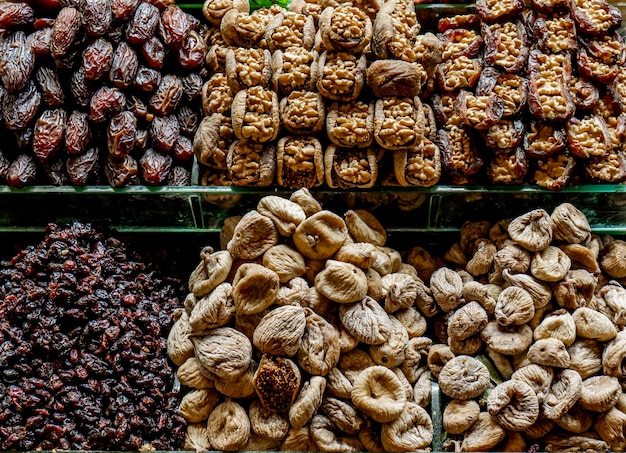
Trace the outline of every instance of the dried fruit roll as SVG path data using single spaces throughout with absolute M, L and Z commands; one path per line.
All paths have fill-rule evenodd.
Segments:
M 373 148 L 348 148 L 338 147 L 334 144 L 328 146 L 324 155 L 324 168 L 326 184 L 331 188 L 339 188 L 343 189 L 352 188 L 371 188 L 375 183 L 378 176 L 378 160 L 377 151 Z
M 326 109 L 324 100 L 321 94 L 315 91 L 294 91 L 280 100 L 280 117 L 282 121 L 282 125 L 285 129 L 293 134 L 300 134 L 305 135 L 314 134 L 322 131 L 325 125 L 326 113 Z
M 469 182 L 479 173 L 483 166 L 484 160 L 477 146 L 475 137 L 472 130 L 466 127 L 459 127 L 453 126 L 448 130 L 438 129 L 435 144 L 439 147 L 442 157 L 444 173 L 449 180 L 455 184 L 465 184 Z
M 528 159 L 522 147 L 516 147 L 509 150 L 498 150 L 490 159 L 489 165 L 487 169 L 487 175 L 490 181 L 495 184 L 521 184 L 524 180 L 528 172 Z
M 612 142 L 610 134 L 604 119 L 598 115 L 589 115 L 582 118 L 571 118 L 567 123 L 566 127 L 568 143 L 568 148 L 573 155 L 581 158 L 600 157 L 606 156 L 612 148 Z
M 319 62 L 319 69 L 320 75 L 317 84 L 318 91 L 326 98 L 339 101 L 350 101 L 358 98 L 362 90 L 365 83 L 365 76 L 367 65 L 367 61 L 365 55 L 358 56 L 347 52 L 333 52 L 325 51 L 320 55 Z
M 231 114 L 234 133 L 241 140 L 248 140 L 259 143 L 264 143 L 272 141 L 276 139 L 279 133 L 280 125 L 278 98 L 277 93 L 259 86 L 255 86 L 245 90 L 239 91 L 234 97 L 231 109 Z
M 319 20 L 319 31 L 323 45 L 326 50 L 339 51 L 345 51 L 355 53 L 361 53 L 370 43 L 373 31 L 372 22 L 368 15 L 363 11 L 355 6 L 345 5 L 340 5 L 336 7 L 328 7 L 323 10 Z
M 540 186 L 548 189 L 557 191 L 562 189 L 570 183 L 575 173 L 577 163 L 573 156 L 565 152 L 554 155 L 548 156 L 537 161 L 533 172 L 532 181 Z
M 335 102 L 330 105 L 326 118 L 326 128 L 328 136 L 331 142 L 340 147 L 357 147 L 361 148 L 368 147 L 374 142 L 374 115 L 375 107 L 374 102 L 366 102 L 357 100 L 343 103 Z
M 258 86 L 265 88 L 268 86 L 272 76 L 271 55 L 270 51 L 266 49 L 236 47 L 230 49 L 226 52 L 225 65 L 225 72 L 229 87 L 234 94 L 251 87 Z
M 472 28 L 451 28 L 446 30 L 439 34 L 439 38 L 442 44 L 442 59 L 447 60 L 462 56 L 470 58 L 474 58 L 478 57 L 482 49 L 484 43 L 484 39 L 479 32 L 479 28 L 475 26 Z
M 297 90 L 306 91 L 314 91 L 316 86 L 319 75 L 319 69 L 318 64 L 319 56 L 315 50 L 307 50 L 301 47 L 291 47 L 283 51 L 279 49 L 273 53 L 271 62 L 272 70 L 272 82 L 274 90 L 282 96 L 286 96 L 292 92 Z
M 276 165 L 276 151 L 274 146 L 270 145 L 242 140 L 237 140 L 232 143 L 229 149 L 226 160 L 229 178 L 234 185 L 243 186 L 250 186 L 265 187 L 273 184 Z
M 532 25 L 532 36 L 535 47 L 545 53 L 553 53 L 574 52 L 578 49 L 578 45 L 576 27 L 574 22 L 570 15 L 567 14 L 562 16 L 550 16 L 546 17 L 540 16 L 533 18 Z
M 279 186 L 293 189 L 302 187 L 309 188 L 315 187 L 321 185 L 324 181 L 324 171 L 323 150 L 319 140 L 311 136 L 284 136 L 279 140 L 277 145 L 276 166 L 276 181 Z
M 512 19 L 521 14 L 525 6 L 523 0 L 507 0 L 503 1 L 493 0 L 478 0 L 476 3 L 476 9 L 481 21 L 486 23 L 503 22 L 507 20 Z
M 426 123 L 421 100 L 417 97 L 388 97 L 376 100 L 374 119 L 374 137 L 379 145 L 385 149 L 396 150 L 407 148 L 411 148 L 419 144 L 423 138 L 423 133 Z
M 404 187 L 429 187 L 437 183 L 441 176 L 442 169 L 440 152 L 438 147 L 428 139 L 424 138 L 421 143 L 412 148 L 393 152 L 394 174 L 399 184 Z
M 567 148 L 567 135 L 564 127 L 558 124 L 544 123 L 535 121 L 531 121 L 526 130 L 524 137 L 524 150 L 529 156 L 537 159 L 541 159 L 558 154 Z
M 219 28 L 220 34 L 225 44 L 229 46 L 250 48 L 259 47 L 267 47 L 262 45 L 262 41 L 265 36 L 265 30 L 269 21 L 267 17 L 259 14 L 254 13 L 250 14 L 246 11 L 241 11 L 237 9 L 230 9 L 222 18 Z

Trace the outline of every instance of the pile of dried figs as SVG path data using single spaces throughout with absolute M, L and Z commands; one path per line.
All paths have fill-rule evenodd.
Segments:
M 201 72 L 205 62 L 204 25 L 196 18 L 169 1 L 109 0 L 68 0 L 48 18 L 38 12 L 27 2 L 0 2 L 0 131 L 5 139 L 0 150 L 0 180 L 14 187 L 36 184 L 72 185 L 107 184 L 117 187 L 140 183 L 150 185 L 189 185 L 191 180 L 192 142 L 200 118 Z
M 428 448 L 433 440 L 433 425 L 428 411 L 432 381 L 438 382 L 444 397 L 445 451 L 526 451 L 532 447 L 549 451 L 608 450 L 622 451 L 625 446 L 626 398 L 622 389 L 626 292 L 620 281 L 626 276 L 626 241 L 592 234 L 585 214 L 569 203 L 560 204 L 550 213 L 541 208 L 500 222 L 469 222 L 463 225 L 459 239 L 442 257 L 434 258 L 420 246 L 401 252 L 386 246 L 387 233 L 375 217 L 365 210 L 347 210 L 341 216 L 323 208 L 304 188 L 285 198 L 271 195 L 261 199 L 256 208 L 242 216 L 226 219 L 221 235 L 222 250 L 203 249 L 200 262 L 189 280 L 189 293 L 168 338 L 168 355 L 178 367 L 178 379 L 187 390 L 178 411 L 189 423 L 184 448 L 230 450 L 410 451 Z

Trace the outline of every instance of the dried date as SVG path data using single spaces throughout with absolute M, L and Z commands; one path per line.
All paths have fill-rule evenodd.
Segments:
M 113 20 L 113 14 L 110 0 L 80 0 L 80 9 L 83 21 L 83 27 L 89 37 L 99 37 L 105 35 L 111 27 Z
M 181 78 L 183 86 L 183 91 L 184 99 L 190 102 L 194 102 L 202 98 L 202 91 L 204 82 L 202 76 L 197 73 L 191 73 L 186 76 Z
M 137 127 L 137 119 L 133 113 L 129 111 L 124 111 L 115 116 L 110 120 L 107 132 L 108 148 L 109 154 L 120 159 L 124 157 L 133 150 L 135 143 Z
M 112 64 L 114 52 L 113 45 L 109 42 L 102 38 L 98 38 L 89 44 L 82 53 L 82 63 L 84 70 L 86 80 L 94 81 L 100 79 L 106 72 L 110 70 Z
M 165 46 L 161 40 L 158 37 L 154 36 L 149 39 L 145 41 L 141 47 L 140 51 L 142 56 L 148 65 L 155 69 L 160 70 L 163 66 L 166 54 L 166 50 Z
M 175 160 L 179 162 L 185 163 L 190 162 L 193 158 L 193 143 L 191 139 L 183 135 L 179 135 L 172 149 L 172 155 Z
M 93 84 L 85 79 L 85 74 L 84 69 L 80 66 L 72 75 L 70 79 L 70 92 L 76 104 L 81 107 L 88 107 L 90 103 L 94 90 Z
M 191 31 L 191 25 L 185 12 L 179 7 L 175 5 L 172 5 L 165 8 L 161 13 L 159 25 L 159 33 L 163 41 L 170 49 L 177 50 L 181 48 L 185 39 Z
M 84 153 L 90 144 L 92 135 L 89 120 L 89 115 L 86 113 L 75 109 L 68 118 L 66 126 L 65 139 L 65 148 L 68 154 L 73 155 L 78 155 Z
M 0 2 L 0 29 L 11 30 L 19 28 L 33 23 L 35 19 L 35 14 L 33 9 L 27 2 L 7 2 Z
M 153 145 L 157 150 L 165 152 L 170 151 L 176 142 L 180 133 L 180 128 L 175 115 L 171 115 L 167 116 L 155 116 L 150 127 L 150 137 Z
M 45 163 L 52 159 L 55 154 L 60 148 L 64 140 L 65 134 L 67 116 L 64 109 L 54 109 L 52 110 L 45 110 L 40 116 L 35 124 L 33 140 L 33 152 L 38 161 Z
M 66 172 L 65 159 L 60 156 L 56 156 L 53 160 L 43 165 L 43 170 L 51 184 L 56 186 L 60 186 L 66 183 L 68 178 Z
M 150 97 L 149 104 L 150 107 L 155 114 L 165 116 L 174 113 L 182 98 L 183 92 L 183 84 L 179 77 L 169 74 L 162 77 L 156 92 Z
M 169 174 L 167 181 L 167 186 L 187 186 L 191 185 L 191 172 L 185 168 L 180 166 L 173 166 Z
M 121 89 L 130 87 L 134 80 L 139 67 L 139 62 L 137 54 L 133 48 L 124 41 L 121 41 L 117 47 L 114 53 L 111 66 L 109 73 L 109 79 L 113 85 Z
M 26 36 L 24 32 L 18 31 L 3 38 L 3 42 L 0 46 L 0 80 L 9 93 L 14 93 L 22 90 L 28 81 L 34 69 L 35 63 L 35 56 L 30 47 L 26 42 Z
M 114 19 L 120 21 L 125 21 L 131 18 L 139 4 L 139 0 L 111 0 L 111 8 Z
M 30 154 L 19 154 L 8 168 L 6 179 L 8 186 L 21 188 L 33 183 L 36 177 L 37 169 L 36 163 L 33 156 Z
M 137 71 L 133 83 L 133 87 L 137 90 L 146 93 L 151 93 L 155 91 L 159 85 L 161 80 L 161 73 L 157 70 L 144 66 L 140 66 Z
M 35 117 L 41 104 L 42 97 L 34 82 L 31 79 L 19 93 L 15 94 L 6 94 L 2 102 L 2 115 L 7 129 L 17 131 L 25 129 L 28 125 Z
M 134 15 L 129 22 L 126 34 L 127 39 L 129 43 L 136 45 L 142 44 L 149 39 L 154 36 L 158 26 L 160 18 L 160 10 L 155 6 L 146 2 L 141 2 L 135 11 Z
M 4 151 L 0 148 L 0 179 L 7 181 L 6 180 L 6 179 L 11 162 Z
M 99 160 L 99 151 L 95 148 L 90 148 L 79 155 L 71 156 L 67 159 L 66 166 L 67 175 L 71 183 L 76 186 L 83 186 L 95 179 L 97 173 Z
M 65 95 L 60 81 L 58 72 L 51 68 L 42 65 L 35 73 L 35 78 L 40 89 L 42 98 L 44 102 L 48 107 L 55 108 L 59 108 L 64 105 Z
M 110 155 L 106 159 L 104 169 L 107 180 L 112 187 L 117 188 L 138 184 L 138 173 L 139 173 L 137 161 L 130 154 L 121 159 L 117 159 Z
M 42 59 L 50 57 L 50 44 L 52 32 L 52 26 L 47 26 L 47 27 L 37 30 L 29 34 L 26 39 L 26 44 L 30 47 L 34 54 L 37 59 Z
M 78 39 L 81 27 L 82 19 L 79 10 L 73 7 L 64 7 L 59 12 L 52 28 L 50 40 L 50 52 L 53 58 L 59 59 L 68 53 L 70 49 Z
M 139 162 L 140 164 L 142 178 L 146 184 L 153 185 L 161 185 L 166 182 L 170 172 L 172 163 L 172 157 L 158 152 L 152 149 L 148 149 L 144 153 Z
M 183 42 L 178 52 L 178 62 L 183 69 L 194 70 L 200 68 L 203 64 L 205 60 L 207 51 L 206 45 L 199 33 L 195 31 L 191 31 Z
M 103 86 L 96 91 L 91 98 L 90 107 L 90 118 L 93 122 L 100 123 L 104 122 L 124 110 L 126 103 L 126 99 L 124 93 L 117 88 L 114 88 Z
M 186 105 L 182 105 L 178 110 L 176 114 L 180 128 L 180 133 L 190 138 L 193 138 L 200 122 L 200 118 L 198 112 L 191 107 Z

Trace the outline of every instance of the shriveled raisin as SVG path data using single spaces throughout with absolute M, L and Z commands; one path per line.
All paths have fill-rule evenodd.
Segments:
M 53 109 L 49 110 L 44 110 L 38 119 L 35 125 L 33 140 L 33 152 L 35 156 L 40 162 L 45 163 L 49 161 L 60 148 L 64 140 L 67 116 L 64 109 Z
M 85 152 L 88 148 L 90 144 L 92 135 L 89 120 L 89 115 L 86 113 L 75 109 L 70 115 L 67 121 L 65 139 L 65 148 L 68 154 L 73 155 L 77 155 Z
M 150 137 L 153 145 L 157 150 L 165 152 L 171 150 L 179 136 L 180 130 L 175 114 L 163 117 L 159 116 L 154 116 L 150 129 Z
M 42 66 L 35 72 L 35 78 L 40 89 L 42 98 L 44 102 L 48 107 L 55 108 L 59 108 L 63 106 L 65 98 L 58 72 L 56 70 L 46 66 Z
M 83 18 L 83 26 L 88 36 L 97 37 L 105 35 L 109 30 L 113 21 L 113 14 L 110 0 L 81 0 L 80 5 Z
M 107 133 L 108 145 L 108 150 L 109 154 L 120 159 L 124 157 L 134 149 L 137 127 L 137 119 L 133 113 L 129 111 L 124 111 L 115 116 L 110 120 Z
M 21 188 L 34 182 L 37 168 L 33 154 L 19 154 L 9 167 L 6 178 L 7 184 L 12 187 Z
M 161 185 L 165 183 L 169 175 L 172 163 L 172 157 L 158 152 L 152 149 L 148 149 L 144 153 L 139 162 L 141 167 L 141 174 L 145 183 L 151 185 Z
M 41 104 L 42 97 L 34 82 L 31 79 L 22 90 L 16 94 L 5 94 L 2 104 L 2 118 L 4 118 L 6 129 L 18 131 L 24 129 L 34 119 Z
M 150 97 L 149 105 L 153 112 L 159 115 L 165 116 L 174 113 L 182 98 L 183 92 L 183 84 L 179 77 L 169 74 L 162 77 L 156 92 Z
M 126 33 L 127 40 L 132 44 L 137 45 L 144 43 L 145 41 L 154 36 L 160 19 L 160 13 L 157 7 L 149 3 L 141 2 L 135 11 L 128 25 Z
M 90 119 L 96 123 L 100 123 L 105 121 L 124 110 L 126 103 L 126 99 L 124 93 L 117 88 L 113 88 L 106 86 L 102 86 L 92 96 L 90 104 Z
M 85 73 L 86 80 L 94 81 L 99 79 L 111 68 L 114 52 L 112 44 L 103 38 L 98 38 L 90 43 L 82 52 L 82 63 Z
M 58 12 L 56 20 L 52 28 L 50 40 L 50 51 L 53 58 L 59 59 L 68 53 L 77 40 L 80 32 L 82 19 L 79 10 L 73 7 L 64 7 Z
M 109 79 L 113 85 L 119 88 L 127 88 L 131 86 L 137 72 L 139 65 L 137 54 L 133 48 L 126 42 L 121 41 L 114 52 L 112 64 L 109 73 Z

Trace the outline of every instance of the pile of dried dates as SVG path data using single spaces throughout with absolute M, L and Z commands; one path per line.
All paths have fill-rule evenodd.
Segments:
M 44 238 L 39 244 L 25 248 L 9 261 L 0 262 L 0 440 L 1 450 L 137 450 L 144 449 L 175 450 L 181 445 L 185 434 L 185 420 L 175 413 L 182 398 L 174 389 L 174 373 L 166 354 L 167 334 L 172 324 L 172 315 L 179 302 L 174 288 L 126 248 L 122 242 L 87 225 L 76 223 L 68 227 L 49 225 Z
M 626 290 L 621 283 L 626 275 L 626 241 L 592 234 L 586 216 L 572 204 L 562 203 L 550 213 L 541 208 L 501 222 L 469 222 L 463 225 L 459 240 L 439 259 L 417 246 L 401 253 L 385 245 L 387 232 L 369 211 L 347 210 L 340 216 L 324 208 L 303 188 L 288 197 L 266 196 L 247 214 L 227 219 L 221 233 L 221 251 L 206 247 L 189 280 L 189 293 L 168 336 L 168 355 L 177 366 L 177 377 L 186 390 L 178 411 L 189 423 L 183 448 L 198 450 L 414 451 L 429 448 L 433 439 L 433 424 L 429 411 L 432 381 L 438 382 L 444 397 L 445 451 L 623 451 L 626 447 L 626 395 L 623 390 L 624 381 Z
M 163 185 L 189 185 L 191 180 L 192 142 L 200 118 L 201 72 L 205 62 L 204 27 L 199 20 L 169 1 L 146 2 L 137 0 L 67 0 L 47 18 L 26 2 L 0 2 L 0 132 L 5 139 L 0 148 L 0 180 L 14 187 L 36 184 L 72 185 L 103 184 L 120 187 L 132 184 Z

